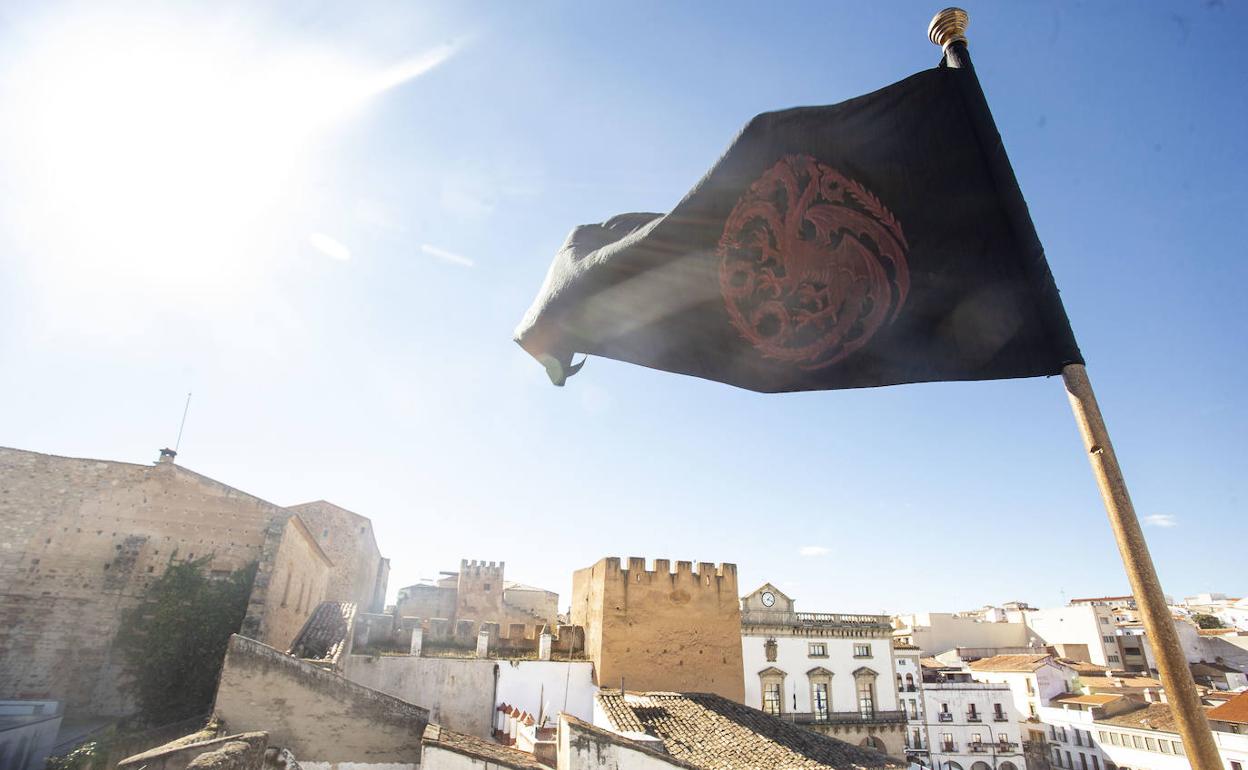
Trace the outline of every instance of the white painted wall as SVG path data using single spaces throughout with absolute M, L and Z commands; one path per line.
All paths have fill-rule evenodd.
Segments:
M 350 680 L 430 710 L 430 722 L 451 730 L 485 738 L 490 737 L 498 704 L 505 703 L 536 715 L 541 711 L 543 694 L 550 717 L 563 710 L 587 721 L 591 719 L 596 686 L 592 683 L 592 663 L 588 661 L 501 660 L 466 658 L 430 658 L 414 656 L 381 656 L 349 655 L 344 663 L 343 675 Z M 497 667 L 497 695 L 495 688 L 495 668 Z
M 1087 645 L 1091 663 L 1120 669 L 1123 665 L 1118 650 L 1113 610 L 1107 607 L 1080 605 L 1075 606 L 1041 609 L 1011 614 L 1022 618 L 1030 630 L 1047 645 Z M 1111 641 L 1104 641 L 1107 636 Z
M 832 672 L 829 712 L 857 711 L 858 705 L 853 672 L 864 667 L 876 672 L 875 708 L 878 712 L 898 710 L 895 666 L 891 639 L 846 639 L 826 636 L 772 637 L 765 635 L 742 636 L 746 705 L 761 709 L 763 705 L 759 672 L 773 667 L 785 672 L 783 712 L 808 713 L 814 711 L 811 699 L 811 683 L 806 673 L 820 666 Z M 766 659 L 765 644 L 771 637 L 777 642 L 777 659 L 773 662 Z M 854 644 L 870 644 L 871 658 L 856 658 L 853 654 Z M 826 645 L 828 657 L 811 657 L 808 646 L 813 643 Z
M 911 638 L 913 644 L 919 646 L 926 655 L 936 655 L 957 647 L 1027 647 L 1030 636 L 1026 627 L 1022 622 L 982 622 L 974 618 L 957 617 L 950 613 L 919 613 L 900 617 L 903 628 L 897 634 Z
M 1009 754 L 998 753 L 996 757 L 998 768 L 1004 760 L 1013 763 L 1018 770 L 1025 770 L 1018 714 L 1014 707 L 1009 685 L 984 683 L 928 683 L 923 690 L 932 762 L 936 770 L 944 770 L 950 762 L 955 762 L 965 770 L 970 770 L 975 762 L 991 763 L 992 753 L 973 753 L 969 750 L 974 735 L 979 734 L 983 742 L 996 741 L 1003 733 L 1015 747 L 1015 753 Z M 1007 722 L 992 722 L 993 703 L 1003 703 L 1007 716 Z M 973 702 L 983 721 L 978 723 L 968 722 L 966 716 Z M 955 749 L 951 752 L 943 750 L 942 740 L 944 734 L 952 735 Z M 953 718 L 948 722 L 939 721 L 942 704 L 946 704 Z
M 971 678 L 978 682 L 1001 683 L 1006 684 L 1010 689 L 1013 708 L 1021 719 L 1026 719 L 1032 712 L 1033 706 L 1037 711 L 1040 707 L 1049 703 L 1052 698 L 1071 691 L 1070 683 L 1075 677 L 1074 671 L 1064 666 L 1052 663 L 1047 663 L 1034 672 L 998 672 L 970 670 Z

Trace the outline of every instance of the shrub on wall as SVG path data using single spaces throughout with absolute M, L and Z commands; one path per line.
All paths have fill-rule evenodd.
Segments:
M 256 568 L 254 563 L 220 578 L 206 572 L 212 556 L 188 562 L 170 564 L 163 575 L 150 584 L 140 605 L 126 612 L 116 642 L 129 678 L 125 686 L 139 706 L 139 717 L 152 724 L 162 724 L 206 713 L 211 706 L 230 634 L 237 633 L 245 616 Z

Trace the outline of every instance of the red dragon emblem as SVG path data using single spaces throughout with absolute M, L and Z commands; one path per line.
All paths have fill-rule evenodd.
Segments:
M 881 327 L 892 321 L 904 303 L 910 284 L 906 256 L 908 246 L 899 223 L 874 195 L 857 182 L 809 156 L 787 156 L 769 169 L 742 195 L 727 220 L 719 244 L 721 290 L 729 316 L 737 330 L 762 356 L 812 370 L 834 364 L 864 346 Z

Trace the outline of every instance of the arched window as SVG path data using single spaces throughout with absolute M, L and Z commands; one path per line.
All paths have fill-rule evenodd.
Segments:
M 998 770 L 1017 770 L 1017 766 L 1013 763 L 1007 760 L 1008 761 L 1003 761 L 998 765 Z
M 905 676 L 905 681 L 906 691 L 913 692 L 915 691 L 915 686 L 913 674 L 907 673 Z
M 962 766 L 958 762 L 950 761 L 945 764 L 945 770 L 963 770 Z
M 863 747 L 870 748 L 879 751 L 884 751 L 885 747 L 882 741 L 875 736 L 868 736 L 862 740 L 859 745 Z
M 991 770 L 990 766 L 985 762 L 981 761 L 977 761 L 971 765 L 971 770 Z
M 897 688 L 899 692 L 904 691 L 904 685 L 903 678 L 901 674 L 896 675 L 897 684 Z

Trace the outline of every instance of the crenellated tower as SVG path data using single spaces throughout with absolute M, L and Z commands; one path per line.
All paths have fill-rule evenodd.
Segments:
M 674 572 L 670 560 L 657 558 L 650 570 L 644 558 L 630 556 L 625 567 L 619 558 L 609 557 L 574 573 L 571 623 L 585 627 L 587 653 L 595 665 L 595 676 L 600 687 L 621 687 L 630 690 L 712 692 L 740 701 L 744 698 L 740 614 L 736 565 L 727 563 L 676 561 Z
M 493 621 L 502 622 L 505 617 L 503 602 L 504 584 L 504 562 L 461 560 L 458 576 L 455 618 L 482 621 Z

